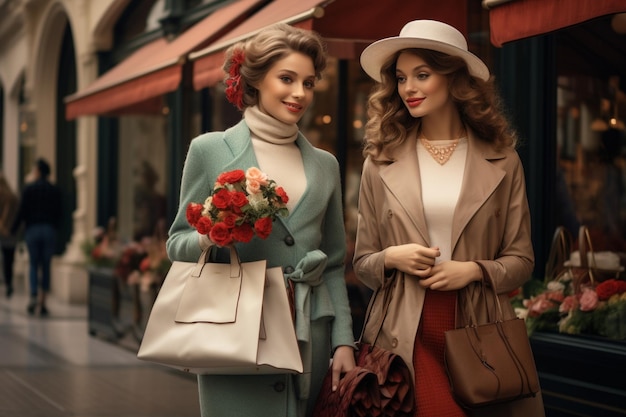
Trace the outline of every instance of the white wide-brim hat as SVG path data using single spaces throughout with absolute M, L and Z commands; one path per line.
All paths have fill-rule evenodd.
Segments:
M 486 81 L 490 75 L 487 67 L 482 60 L 468 50 L 467 42 L 463 34 L 455 28 L 442 22 L 431 20 L 415 20 L 406 24 L 397 37 L 384 38 L 369 45 L 361 54 L 360 61 L 365 72 L 376 81 L 381 81 L 381 68 L 386 61 L 397 52 L 404 49 L 419 48 L 437 51 L 462 58 L 467 64 L 470 74 Z

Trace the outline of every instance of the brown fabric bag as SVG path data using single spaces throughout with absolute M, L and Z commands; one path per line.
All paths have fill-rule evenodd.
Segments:
M 343 376 L 340 380 L 336 391 L 332 393 L 332 369 L 329 369 L 324 379 L 319 396 L 312 416 L 321 417 L 358 417 L 381 416 L 380 408 L 381 404 L 380 392 L 376 375 L 367 369 L 358 366 Z
M 401 357 L 374 344 L 361 343 L 362 333 L 355 354 L 356 367 L 341 378 L 336 391 L 331 392 L 332 376 L 332 366 L 327 372 L 317 400 L 313 415 L 317 417 L 350 417 L 354 416 L 381 417 L 412 417 L 415 412 L 415 400 L 412 377 L 409 368 Z M 390 285 L 386 285 L 373 295 L 368 310 L 363 328 L 367 325 L 372 305 L 377 296 L 384 296 L 385 316 L 390 302 Z
M 356 358 L 357 368 L 364 368 L 376 375 L 379 389 L 380 397 L 381 416 L 395 417 L 414 416 L 415 399 L 411 374 L 409 368 L 401 357 L 391 352 L 371 344 L 361 343 L 356 354 Z
M 525 324 L 523 319 L 515 318 L 505 320 L 493 281 L 488 289 L 485 284 L 466 288 L 459 295 L 459 303 L 464 303 L 459 310 L 466 313 L 467 325 L 445 332 L 445 347 L 444 358 L 452 392 L 458 403 L 467 408 L 476 408 L 535 396 L 540 390 L 539 381 L 529 341 Z M 495 308 L 486 307 L 487 312 L 495 310 L 495 315 L 491 314 L 486 323 L 478 323 L 475 313 L 469 301 L 473 298 L 468 292 L 477 287 L 481 289 L 484 302 L 495 304 Z

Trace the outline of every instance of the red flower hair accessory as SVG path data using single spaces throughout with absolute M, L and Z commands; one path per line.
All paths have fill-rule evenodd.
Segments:
M 244 104 L 243 99 L 243 89 L 241 85 L 241 81 L 240 68 L 246 58 L 242 49 L 236 49 L 231 56 L 231 63 L 229 69 L 229 75 L 225 82 L 226 84 L 225 94 L 228 101 L 235 105 L 239 110 L 243 109 Z

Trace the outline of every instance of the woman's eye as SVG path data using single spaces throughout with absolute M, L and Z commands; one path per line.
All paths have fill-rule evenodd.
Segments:
M 420 80 L 428 79 L 429 75 L 428 73 L 421 73 L 416 77 Z
M 281 76 L 280 79 L 285 83 L 291 83 L 292 81 L 290 77 L 286 76 Z
M 398 83 L 402 83 L 406 81 L 406 77 L 402 76 L 396 76 L 397 81 Z
M 306 81 L 305 80 L 304 85 L 307 89 L 313 89 L 315 86 L 315 82 L 313 81 Z

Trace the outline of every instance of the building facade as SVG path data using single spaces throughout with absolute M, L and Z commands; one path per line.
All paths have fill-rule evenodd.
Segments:
M 363 48 L 373 40 L 396 35 L 408 19 L 438 19 L 458 27 L 468 37 L 470 50 L 488 63 L 520 139 L 519 151 L 525 167 L 536 258 L 535 278 L 542 281 L 554 228 L 564 224 L 575 235 L 580 224 L 589 226 L 596 249 L 619 253 L 622 266 L 626 257 L 626 148 L 624 122 L 626 115 L 626 4 L 621 0 L 571 1 L 565 10 L 558 0 L 508 0 L 413 2 L 398 0 L 236 0 L 0 0 L 0 145 L 0 166 L 13 189 L 20 191 L 37 156 L 51 161 L 53 179 L 63 188 L 65 217 L 53 272 L 53 295 L 70 303 L 87 303 L 89 288 L 84 247 L 97 227 L 105 228 L 113 219 L 120 242 L 133 242 L 156 233 L 171 221 L 176 211 L 182 167 L 188 144 L 199 133 L 227 128 L 240 120 L 240 113 L 225 100 L 221 80 L 221 61 L 225 47 L 278 20 L 318 31 L 328 43 L 330 62 L 323 81 L 317 86 L 316 100 L 299 126 L 312 143 L 335 154 L 342 168 L 347 239 L 352 244 L 362 159 L 361 145 L 366 117 L 366 98 L 373 84 L 360 68 L 358 58 Z M 357 324 L 369 296 L 353 277 L 347 258 L 347 274 Z M 601 342 L 597 348 L 624 360 L 624 346 Z M 558 342 L 545 345 L 557 352 L 568 351 Z

